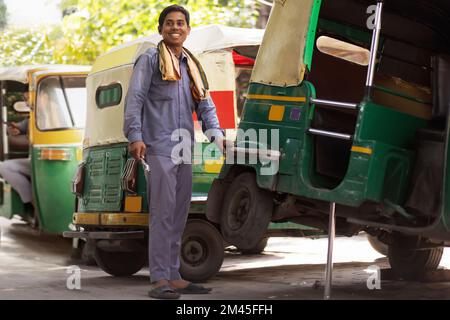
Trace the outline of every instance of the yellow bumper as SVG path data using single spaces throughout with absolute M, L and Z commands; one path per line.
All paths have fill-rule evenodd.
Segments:
M 149 214 L 119 213 L 89 213 L 77 212 L 73 214 L 73 223 L 76 225 L 84 225 L 107 226 L 143 226 L 147 227 L 149 220 Z

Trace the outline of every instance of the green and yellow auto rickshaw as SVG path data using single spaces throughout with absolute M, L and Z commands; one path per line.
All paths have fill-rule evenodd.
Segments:
M 86 102 L 86 76 L 91 67 L 66 65 L 34 65 L 30 66 L 8 67 L 0 68 L 0 99 L 2 114 L 1 139 L 1 160 L 29 158 L 31 166 L 31 181 L 33 197 L 33 206 L 25 206 L 18 194 L 8 183 L 2 179 L 0 191 L 2 196 L 1 215 L 9 219 L 16 215 L 43 231 L 51 233 L 61 233 L 70 229 L 75 198 L 70 189 L 70 184 L 82 155 L 81 145 L 85 118 Z M 28 136 L 8 136 L 7 125 L 25 118 L 29 118 Z M 29 98 L 24 102 L 24 96 Z
M 242 248 L 254 246 L 265 232 L 270 222 L 292 221 L 330 231 L 330 259 L 334 233 L 350 236 L 364 230 L 388 245 L 388 257 L 392 269 L 400 278 L 419 279 L 426 271 L 438 268 L 444 246 L 450 245 L 449 168 L 450 45 L 450 1 L 386 0 L 275 0 L 252 75 L 235 145 L 228 153 L 220 174 L 209 192 L 207 216 L 212 221 L 219 223 L 224 240 Z

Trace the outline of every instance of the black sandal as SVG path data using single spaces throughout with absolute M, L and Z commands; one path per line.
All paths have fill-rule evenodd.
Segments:
M 184 288 L 179 288 L 175 289 L 176 291 L 177 292 L 183 294 L 208 294 L 213 289 L 204 287 L 202 285 L 194 284 L 195 283 L 190 283 Z
M 156 287 L 150 290 L 148 293 L 149 296 L 156 299 L 176 299 L 180 298 L 180 294 L 181 293 L 177 292 L 168 285 L 161 285 L 163 286 Z

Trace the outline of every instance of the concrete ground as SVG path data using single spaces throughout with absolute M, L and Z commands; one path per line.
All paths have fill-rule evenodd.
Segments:
M 106 274 L 97 267 L 80 265 L 81 271 L 80 290 L 68 290 L 67 283 L 76 284 L 71 280 L 70 266 L 78 263 L 70 258 L 71 242 L 58 236 L 38 235 L 17 219 L 9 220 L 0 217 L 0 299 L 148 299 L 147 294 L 149 287 L 148 269 L 144 269 L 134 276 L 125 278 L 115 278 Z M 204 285 L 213 288 L 212 293 L 207 295 L 183 295 L 182 299 L 234 300 L 247 299 L 322 299 L 327 246 L 327 239 L 285 238 L 271 238 L 264 253 L 256 256 L 243 256 L 231 250 L 226 252 L 224 263 L 219 273 Z M 387 259 L 372 249 L 364 235 L 351 238 L 337 238 L 335 243 L 332 299 L 450 299 L 450 282 L 412 282 L 385 280 L 381 278 L 381 289 L 368 290 L 367 283 L 369 277 L 374 275 L 367 270 L 377 267 L 388 268 Z M 450 268 L 450 250 L 446 249 L 440 268 Z

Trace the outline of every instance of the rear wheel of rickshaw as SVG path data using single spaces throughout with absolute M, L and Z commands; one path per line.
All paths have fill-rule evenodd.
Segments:
M 258 187 L 254 173 L 246 172 L 236 177 L 227 191 L 222 208 L 221 221 L 221 229 L 224 240 L 242 250 L 250 250 L 256 247 L 264 236 L 267 230 L 271 218 L 273 207 L 273 202 L 271 193 Z
M 105 240 L 100 240 L 96 246 L 94 256 L 95 260 L 102 270 L 111 275 L 118 277 L 123 277 L 132 275 L 139 271 L 144 266 L 146 259 L 145 250 L 142 250 L 140 245 L 134 246 L 134 242 L 130 240 L 124 244 L 123 248 L 110 246 L 101 244 L 101 241 L 107 241 Z
M 247 255 L 252 255 L 261 254 L 264 250 L 267 245 L 269 237 L 263 237 L 255 247 L 248 249 L 238 249 L 242 254 Z
M 218 230 L 209 222 L 199 219 L 193 219 L 187 221 L 186 227 L 182 238 L 180 268 L 180 273 L 183 279 L 195 282 L 201 282 L 206 280 L 215 275 L 220 269 L 222 265 L 224 257 L 223 239 Z
M 421 248 L 419 246 L 420 239 L 418 237 L 395 234 L 393 244 L 388 247 L 388 256 L 390 265 L 395 275 L 406 280 L 420 280 L 426 272 L 436 270 L 439 266 L 443 253 L 443 247 Z

